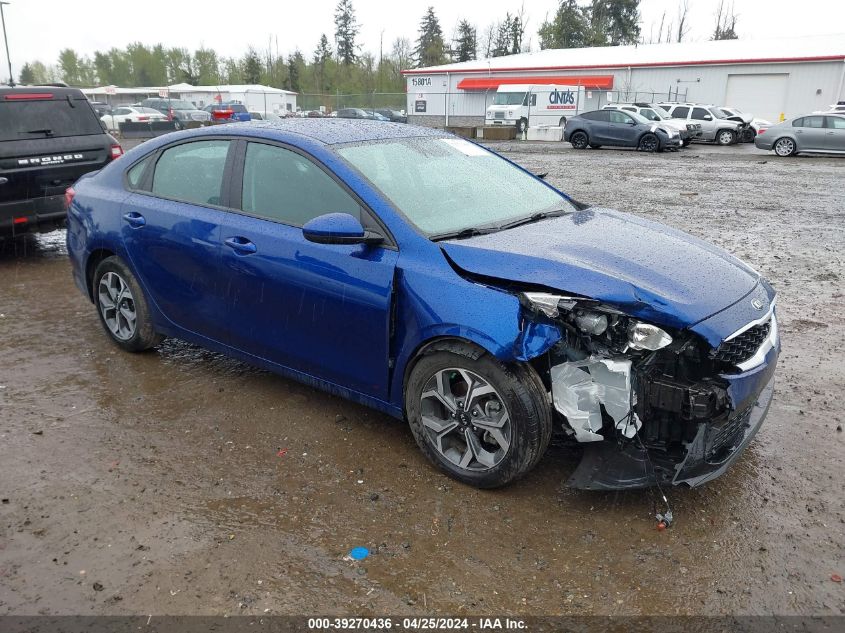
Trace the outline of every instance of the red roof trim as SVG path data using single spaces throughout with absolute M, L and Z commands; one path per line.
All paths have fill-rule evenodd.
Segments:
M 619 64 L 564 66 L 526 67 L 514 67 L 490 69 L 486 68 L 455 70 L 436 70 L 414 69 L 403 70 L 401 74 L 437 74 L 456 73 L 454 74 L 529 71 L 548 71 L 571 70 L 605 69 L 622 68 L 692 66 L 705 65 L 750 64 L 829 61 L 840 61 L 845 60 L 845 55 L 835 55 L 808 57 L 748 59 L 738 59 L 677 62 L 659 62 Z
M 463 90 L 486 90 L 495 89 L 502 85 L 525 84 L 546 84 L 569 85 L 579 85 L 590 89 L 605 90 L 613 88 L 614 75 L 589 75 L 579 76 L 572 75 L 568 76 L 534 76 L 512 77 L 481 77 L 463 78 L 456 87 Z

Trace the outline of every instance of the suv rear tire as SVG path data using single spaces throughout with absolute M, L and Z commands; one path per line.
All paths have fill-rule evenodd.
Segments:
M 589 140 L 587 134 L 580 130 L 573 133 L 570 137 L 570 142 L 571 146 L 575 149 L 586 149 L 589 144 Z
M 547 450 L 552 435 L 552 415 L 546 391 L 538 375 L 529 365 L 505 364 L 486 352 L 468 344 L 447 342 L 423 356 L 411 370 L 405 390 L 405 405 L 407 418 L 416 442 L 427 458 L 450 477 L 479 488 L 493 488 L 503 486 L 523 476 L 538 463 Z

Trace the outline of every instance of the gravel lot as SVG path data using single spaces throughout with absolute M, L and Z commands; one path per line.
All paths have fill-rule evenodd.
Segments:
M 845 160 L 820 157 L 776 158 L 747 147 L 693 147 L 676 155 L 606 150 L 575 152 L 562 145 L 506 143 L 495 147 L 580 200 L 631 211 L 693 233 L 735 253 L 770 278 L 778 290 L 783 346 L 775 401 L 763 429 L 738 464 L 722 478 L 700 489 L 670 491 L 676 522 L 667 532 L 655 531 L 653 494 L 646 492 L 588 493 L 562 487 L 579 456 L 555 447 L 529 477 L 502 491 L 476 491 L 446 479 L 426 463 L 405 426 L 380 414 L 184 343 L 170 339 L 152 354 L 127 355 L 108 342 L 90 305 L 72 284 L 61 231 L 0 247 L 0 614 L 235 614 L 240 613 L 335 614 L 844 614 L 845 587 L 830 576 L 845 573 L 845 437 L 840 399 L 845 392 L 843 281 L 845 238 Z M 357 564 L 342 558 L 354 546 L 369 546 L 372 556 Z

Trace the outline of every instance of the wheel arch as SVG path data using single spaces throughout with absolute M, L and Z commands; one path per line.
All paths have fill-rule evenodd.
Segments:
M 101 262 L 109 257 L 117 255 L 111 249 L 100 248 L 92 251 L 88 256 L 86 260 L 85 271 L 85 280 L 88 297 L 93 303 L 94 297 L 94 282 L 93 278 L 97 267 Z

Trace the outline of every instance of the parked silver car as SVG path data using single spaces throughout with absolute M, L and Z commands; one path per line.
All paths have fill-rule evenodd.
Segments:
M 701 124 L 702 135 L 698 140 L 713 142 L 722 145 L 731 145 L 738 141 L 746 127 L 746 123 L 729 120 L 721 110 L 715 106 L 690 103 L 660 103 L 659 106 L 663 109 L 674 119 L 679 119 Z
M 761 129 L 755 139 L 755 146 L 760 149 L 769 150 L 774 150 L 778 156 L 789 156 L 799 153 L 840 153 L 845 154 L 845 114 L 841 115 L 836 114 L 818 115 L 813 114 L 800 117 L 780 123 L 766 129 Z

